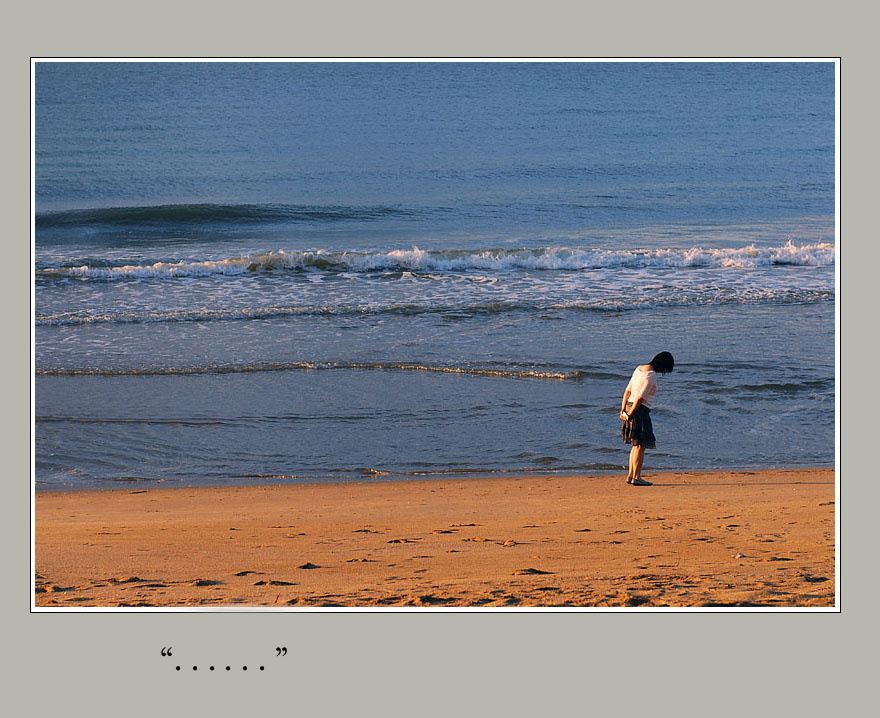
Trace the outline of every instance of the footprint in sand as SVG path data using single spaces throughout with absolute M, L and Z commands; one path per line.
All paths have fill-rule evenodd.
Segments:
M 392 539 L 386 542 L 389 543 L 395 543 L 393 544 L 402 543 L 413 543 L 422 539 L 418 538 L 399 538 L 397 539 Z
M 451 527 L 474 527 L 478 525 L 478 524 L 473 523 L 469 523 L 465 524 L 466 523 L 462 523 L 458 524 L 452 524 Z
M 310 562 L 308 562 L 304 564 L 297 567 L 297 568 L 302 569 L 317 569 L 321 567 Z
M 449 603 L 454 601 L 456 599 L 452 598 L 439 596 L 432 594 L 427 594 L 408 599 L 407 603 L 415 605 L 440 605 Z
M 365 558 L 351 558 L 353 559 L 348 559 L 347 562 L 376 562 L 376 560 Z
M 191 582 L 195 586 L 209 586 L 220 585 L 224 582 L 220 581 L 207 579 L 196 579 Z
M 259 572 L 250 570 L 244 570 L 233 575 L 238 576 L 244 576 L 252 574 L 260 574 L 263 572 Z
M 518 569 L 512 572 L 512 575 L 545 575 L 552 574 L 552 572 L 541 570 L 534 568 L 526 568 L 524 569 Z

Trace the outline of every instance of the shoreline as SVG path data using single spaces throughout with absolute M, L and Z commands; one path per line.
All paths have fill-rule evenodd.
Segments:
M 786 608 L 835 606 L 835 469 L 799 469 L 659 472 L 645 475 L 655 487 L 631 487 L 621 474 L 556 474 L 469 478 L 431 478 L 237 486 L 52 490 L 35 492 L 35 607 L 63 609 L 86 607 L 361 607 L 392 606 L 465 607 L 750 606 Z
M 422 475 L 402 474 L 379 470 L 354 478 L 314 478 L 300 477 L 293 479 L 275 478 L 260 482 L 212 484 L 172 484 L 173 480 L 158 480 L 144 486 L 135 481 L 127 482 L 120 481 L 118 486 L 44 488 L 37 488 L 36 484 L 32 484 L 32 493 L 36 495 L 62 493 L 82 493 L 148 491 L 159 491 L 183 489 L 224 489 L 266 487 L 285 487 L 315 485 L 323 486 L 334 485 L 397 483 L 444 481 L 476 481 L 517 478 L 530 479 L 549 479 L 561 477 L 578 477 L 584 479 L 603 479 L 619 476 L 626 471 L 626 464 L 614 469 L 590 469 L 589 473 L 575 472 L 570 468 L 563 468 L 556 472 L 548 469 L 530 469 L 493 470 L 482 473 L 454 472 Z M 643 472 L 644 478 L 677 474 L 684 475 L 808 471 L 835 471 L 833 463 L 780 468 L 728 467 L 721 469 L 667 469 L 647 470 Z M 154 485 L 159 481 L 170 484 L 160 486 Z

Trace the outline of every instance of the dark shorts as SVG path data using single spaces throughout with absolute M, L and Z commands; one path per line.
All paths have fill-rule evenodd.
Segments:
M 654 433 L 649 409 L 641 404 L 631 416 L 628 421 L 622 423 L 622 438 L 624 443 L 632 444 L 634 446 L 642 446 L 646 448 L 656 448 L 656 441 Z

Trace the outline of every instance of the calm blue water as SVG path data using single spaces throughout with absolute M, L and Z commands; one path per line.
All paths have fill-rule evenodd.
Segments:
M 627 464 L 616 412 L 632 368 L 664 349 L 676 355 L 676 372 L 662 379 L 653 414 L 659 447 L 646 458 L 646 470 L 830 465 L 834 462 L 834 65 L 829 63 L 37 63 L 35 95 L 36 480 L 38 489 L 337 480 L 558 471 L 615 471 Z

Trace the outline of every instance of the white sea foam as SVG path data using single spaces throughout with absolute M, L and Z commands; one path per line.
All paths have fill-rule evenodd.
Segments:
M 423 250 L 418 248 L 380 252 L 342 252 L 324 251 L 288 252 L 283 250 L 218 259 L 186 260 L 139 265 L 97 267 L 88 265 L 48 267 L 37 270 L 37 276 L 108 280 L 219 276 L 234 276 L 276 270 L 348 272 L 357 273 L 381 271 L 448 272 L 489 271 L 503 273 L 534 270 L 555 271 L 577 271 L 607 269 L 695 268 L 742 269 L 783 265 L 823 267 L 834 265 L 835 245 L 827 243 L 797 245 L 790 241 L 785 245 L 770 247 L 711 248 L 623 250 L 567 248 L 468 250 Z
M 205 308 L 109 312 L 94 312 L 87 309 L 35 315 L 35 326 L 70 326 L 96 324 L 117 324 L 254 320 L 282 318 L 287 317 L 381 315 L 415 316 L 429 314 L 453 314 L 459 316 L 470 316 L 524 312 L 544 313 L 561 311 L 614 312 L 670 306 L 695 306 L 715 304 L 797 304 L 834 299 L 833 287 L 796 288 L 784 287 L 774 289 L 741 287 L 734 290 L 681 289 L 631 297 L 624 288 L 610 294 L 578 299 L 537 301 L 521 300 L 472 302 L 438 301 L 430 297 L 408 303 L 390 304 L 379 303 L 221 308 Z

